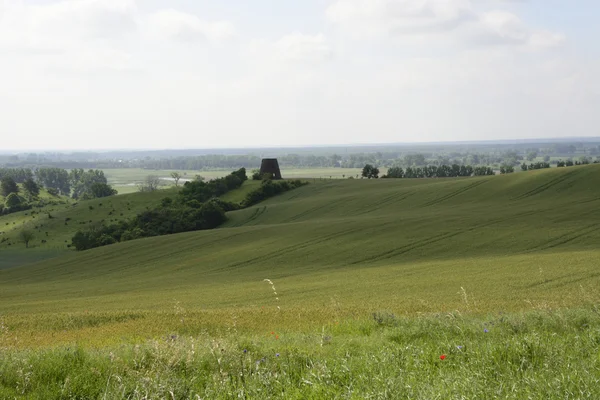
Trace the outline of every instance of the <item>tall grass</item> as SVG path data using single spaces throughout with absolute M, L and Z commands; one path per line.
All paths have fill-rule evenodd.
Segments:
M 600 399 L 600 315 L 596 307 L 582 309 L 505 314 L 498 313 L 482 317 L 465 316 L 457 312 L 417 317 L 399 317 L 387 314 L 386 320 L 361 318 L 334 322 L 308 332 L 265 329 L 251 334 L 232 331 L 214 336 L 207 332 L 192 336 L 169 332 L 156 339 L 99 348 L 84 348 L 77 345 L 37 351 L 1 349 L 0 362 L 0 398 L 57 399 L 225 399 L 238 398 L 265 399 L 350 398 L 407 399 Z

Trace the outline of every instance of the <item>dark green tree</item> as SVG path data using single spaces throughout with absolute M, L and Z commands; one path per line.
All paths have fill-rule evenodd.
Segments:
M 76 199 L 84 197 L 87 198 L 93 198 L 91 191 L 92 186 L 97 183 L 107 185 L 107 180 L 102 170 L 91 170 L 85 171 L 82 169 L 73 169 L 69 174 L 69 180 L 72 190 L 72 197 Z
M 392 167 L 388 169 L 387 177 L 390 178 L 403 178 L 404 176 L 404 172 L 402 168 L 400 167 Z
M 0 194 L 1 194 L 6 197 L 13 193 L 18 193 L 19 189 L 17 184 L 13 178 L 7 176 L 3 178 L 2 179 L 0 183 Z
M 363 168 L 362 175 L 362 176 L 368 179 L 377 179 L 379 175 L 379 169 L 375 167 L 370 164 L 368 164 Z
M 40 188 L 38 184 L 31 178 L 29 178 L 23 183 L 23 187 L 26 192 L 27 192 L 30 201 L 34 198 L 38 196 L 40 192 Z
M 10 209 L 13 209 L 18 207 L 22 205 L 24 201 L 24 199 L 18 195 L 19 194 L 13 192 L 7 196 L 5 202 L 5 206 Z
M 87 192 L 83 194 L 83 199 L 102 198 L 116 195 L 118 192 L 109 185 L 105 183 L 93 183 Z
M 36 176 L 38 180 L 45 188 L 50 189 L 55 189 L 59 191 L 62 195 L 69 195 L 71 191 L 69 176 L 69 173 L 65 169 L 59 168 L 41 168 L 36 171 Z

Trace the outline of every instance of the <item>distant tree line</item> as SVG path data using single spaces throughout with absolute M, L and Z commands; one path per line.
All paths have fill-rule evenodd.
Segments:
M 93 170 L 74 169 L 69 172 L 60 168 L 41 168 L 34 170 L 23 168 L 1 168 L 0 173 L 0 195 L 5 196 L 4 203 L 0 205 L 0 214 L 7 214 L 30 209 L 35 205 L 41 206 L 39 196 L 41 188 L 45 188 L 50 195 L 55 196 L 61 194 L 66 196 L 70 195 L 75 199 L 89 199 L 106 197 L 116 195 L 117 191 L 109 185 L 103 171 Z
M 493 166 L 498 169 L 501 165 L 518 166 L 525 162 L 529 163 L 540 161 L 556 164 L 555 157 L 573 157 L 588 158 L 600 156 L 600 146 L 596 143 L 542 143 L 535 143 L 506 144 L 476 144 L 393 146 L 380 147 L 374 146 L 322 149 L 268 150 L 268 156 L 278 157 L 280 166 L 287 168 L 361 168 L 366 164 L 376 165 L 386 167 L 398 166 L 403 168 L 450 165 Z M 0 156 L 0 165 L 19 167 L 37 167 L 69 169 L 91 169 L 140 168 L 152 170 L 197 170 L 234 169 L 243 167 L 248 169 L 259 168 L 264 153 L 234 154 L 230 153 L 193 155 L 191 150 L 187 152 L 175 151 L 87 153 L 59 154 L 61 153 L 23 154 L 16 156 Z
M 563 160 L 558 161 L 557 166 L 558 167 L 568 167 L 576 165 L 587 165 L 591 163 L 593 163 L 592 162 L 589 158 L 585 157 L 577 161 L 570 160 L 562 161 Z M 593 161 L 594 164 L 600 163 L 600 160 Z
M 387 174 L 381 177 L 384 178 L 437 178 L 460 177 L 480 176 L 489 175 L 496 175 L 493 169 L 489 167 L 473 167 L 469 165 L 462 165 L 454 164 L 452 165 L 443 165 L 437 166 L 433 165 L 422 167 L 408 167 L 404 169 L 398 166 L 389 168 Z M 372 165 L 367 165 L 363 170 L 363 177 L 369 178 L 369 171 L 372 171 Z
M 538 162 L 536 163 L 532 163 L 528 165 L 524 162 L 521 166 L 522 171 L 535 170 L 551 168 L 550 164 L 546 162 Z
M 50 167 L 52 168 L 39 168 L 34 170 L 26 168 L 0 168 L 0 179 L 9 178 L 18 184 L 24 184 L 33 181 L 41 187 L 45 188 L 52 194 L 70 196 L 75 199 L 86 199 L 111 196 L 117 193 L 108 184 L 103 171 L 99 170 L 94 170 L 72 169 L 70 172 L 62 168 Z
M 32 179 L 34 175 L 32 170 L 28 168 L 0 168 L 0 180 L 9 177 L 17 183 L 24 183 L 27 179 Z
M 224 177 L 205 182 L 200 180 L 186 182 L 175 198 L 167 197 L 163 199 L 158 207 L 143 212 L 128 221 L 122 221 L 116 224 L 93 227 L 85 231 L 78 231 L 72 239 L 72 245 L 80 251 L 135 239 L 216 228 L 227 220 L 225 212 L 249 206 L 268 198 L 305 184 L 299 181 L 275 181 L 267 180 L 257 189 L 247 194 L 245 200 L 240 204 L 231 203 L 218 198 L 230 191 L 239 188 L 247 179 L 246 168 L 241 168 Z

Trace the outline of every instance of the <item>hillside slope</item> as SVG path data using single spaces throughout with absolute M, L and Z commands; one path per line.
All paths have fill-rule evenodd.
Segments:
M 465 302 L 467 292 L 480 309 L 520 309 L 530 303 L 560 305 L 580 304 L 584 292 L 591 293 L 600 281 L 598 266 L 600 234 L 600 166 L 595 165 L 483 178 L 414 180 L 347 180 L 317 181 L 251 208 L 230 213 L 230 221 L 221 229 L 140 240 L 69 255 L 29 267 L 0 271 L 0 310 L 4 312 L 49 312 L 57 309 L 70 310 L 169 309 L 176 300 L 191 308 L 256 307 L 275 302 L 262 280 L 269 277 L 277 282 L 283 307 L 321 307 L 332 302 L 363 309 L 395 309 L 411 312 L 450 310 Z
M 133 217 L 147 208 L 156 206 L 163 198 L 176 193 L 176 189 L 171 189 L 145 193 L 135 193 L 98 199 L 78 201 L 63 197 L 59 199 L 60 203 L 17 213 L 0 216 L 0 238 L 8 240 L 0 244 L 0 251 L 6 248 L 25 247 L 19 242 L 18 233 L 24 228 L 32 230 L 37 234 L 30 246 L 41 249 L 66 250 L 72 238 L 76 231 L 101 222 L 112 223 Z

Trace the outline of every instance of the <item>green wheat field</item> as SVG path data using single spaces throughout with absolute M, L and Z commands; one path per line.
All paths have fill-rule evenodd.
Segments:
M 487 177 L 448 179 L 309 179 L 310 184 L 249 208 L 228 213 L 229 221 L 220 229 L 137 240 L 77 253 L 66 246 L 75 231 L 91 224 L 131 217 L 178 190 L 131 194 L 59 206 L 33 214 L 19 213 L 0 218 L 0 229 L 9 240 L 0 245 L 0 399 L 574 399 L 600 399 L 600 165 L 590 165 Z M 38 238 L 30 250 L 16 240 L 18 229 L 24 226 L 37 229 Z M 258 182 L 247 182 L 244 187 L 225 196 L 228 201 L 240 201 Z

